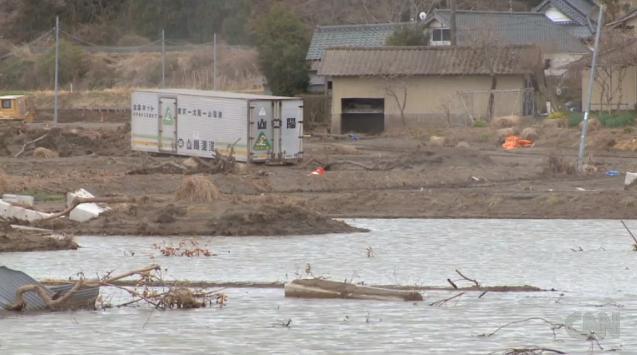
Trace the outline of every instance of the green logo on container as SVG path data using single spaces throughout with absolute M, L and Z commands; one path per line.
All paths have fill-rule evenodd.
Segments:
M 174 121 L 174 116 L 170 108 L 171 107 L 168 107 L 165 112 L 165 113 L 163 117 L 163 124 L 169 126 L 170 126 L 174 125 L 175 119 Z
M 271 150 L 271 145 L 265 134 L 262 132 L 259 134 L 253 147 L 255 151 L 267 151 Z

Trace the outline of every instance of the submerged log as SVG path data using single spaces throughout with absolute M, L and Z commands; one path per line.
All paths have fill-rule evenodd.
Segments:
M 285 284 L 285 297 L 310 298 L 333 298 L 356 299 L 381 300 L 423 301 L 422 295 L 415 291 L 395 290 L 372 287 L 360 286 L 343 282 L 339 282 L 320 279 L 298 279 Z

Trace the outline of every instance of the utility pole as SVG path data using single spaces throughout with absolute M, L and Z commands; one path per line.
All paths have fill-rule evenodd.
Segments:
M 217 90 L 217 40 L 216 31 L 213 35 L 213 79 L 212 77 L 213 85 L 213 90 Z
M 163 28 L 161 34 L 162 47 L 161 52 L 162 50 L 161 59 L 162 74 L 161 79 L 161 88 L 165 88 L 165 54 L 166 56 L 165 49 L 165 31 Z
M 54 106 L 54 124 L 57 125 L 58 123 L 58 107 L 59 85 L 59 32 L 60 28 L 59 21 L 59 16 L 56 16 L 55 37 L 55 71 L 54 78 L 55 82 Z
M 587 96 L 588 98 L 586 110 L 584 115 L 577 164 L 577 169 L 579 173 L 583 172 L 585 148 L 587 141 L 588 122 L 592 104 L 593 88 L 595 84 L 595 78 L 597 62 L 599 51 L 599 43 L 603 26 L 605 5 L 598 4 L 599 8 L 599 13 L 593 55 L 588 86 L 588 91 Z
M 456 0 L 450 0 L 451 15 L 450 18 L 450 41 L 452 46 L 456 46 L 457 42 L 457 34 L 456 13 Z

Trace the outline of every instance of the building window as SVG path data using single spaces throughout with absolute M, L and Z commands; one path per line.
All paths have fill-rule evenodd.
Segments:
M 446 28 L 441 28 L 437 29 L 433 29 L 432 32 L 432 39 L 431 41 L 433 45 L 449 45 L 450 43 L 451 34 L 450 33 L 450 29 Z
M 11 100 L 5 99 L 6 100 L 2 100 L 1 105 L 3 109 L 11 109 L 12 105 L 12 104 Z
M 328 81 L 327 84 L 327 86 L 328 90 L 332 90 L 333 86 L 333 85 L 332 81 Z

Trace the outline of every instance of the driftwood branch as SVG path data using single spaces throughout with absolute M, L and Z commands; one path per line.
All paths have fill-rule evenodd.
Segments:
M 25 152 L 26 148 L 42 140 L 47 137 L 50 132 L 48 132 L 43 135 L 29 142 L 25 143 L 21 149 L 14 157 L 17 158 Z
M 431 306 L 441 306 L 452 300 L 460 297 L 464 295 L 466 293 L 462 292 L 460 293 L 455 295 L 451 297 L 436 301 L 429 304 Z
M 80 204 L 89 203 L 128 203 L 136 201 L 134 198 L 119 198 L 78 198 L 74 199 L 70 206 L 64 210 L 59 212 L 38 221 L 41 222 L 59 218 L 67 215 Z
M 637 238 L 628 227 L 622 219 L 621 222 L 624 227 L 632 238 L 635 243 L 636 248 L 637 246 Z
M 510 322 L 500 326 L 490 333 L 485 333 L 478 336 L 483 337 L 491 337 L 497 333 L 501 330 L 516 324 L 525 323 L 531 321 L 537 320 L 541 321 L 550 326 L 553 333 L 554 337 L 556 336 L 556 331 L 563 328 L 568 329 L 574 331 L 583 336 L 589 336 L 589 334 L 584 333 L 574 328 L 562 323 L 553 322 L 541 317 L 531 317 L 524 319 Z
M 370 171 L 388 171 L 394 169 L 396 166 L 396 164 L 381 164 L 369 165 L 349 160 L 339 160 L 328 162 L 324 162 L 316 159 L 312 159 L 307 162 L 302 166 L 306 167 L 313 164 L 316 164 L 322 167 L 326 170 L 329 170 L 333 167 L 337 165 L 352 165 Z
M 532 347 L 528 348 L 517 348 L 507 349 L 506 353 L 504 353 L 508 355 L 525 354 L 542 354 L 547 352 L 557 354 L 568 354 L 565 352 L 563 352 L 559 350 L 549 348 L 541 347 Z
M 465 280 L 466 280 L 475 284 L 476 287 L 480 288 L 481 286 L 479 282 L 477 280 L 469 278 L 461 273 L 458 269 L 455 269 L 456 273 Z
M 103 285 L 109 285 L 113 282 L 137 274 L 144 275 L 151 271 L 160 269 L 158 265 L 152 265 L 147 267 L 129 272 L 103 280 L 88 282 L 83 279 L 77 280 L 72 288 L 59 298 L 53 299 L 50 295 L 49 291 L 44 286 L 37 284 L 24 285 L 18 288 L 16 292 L 16 302 L 7 308 L 8 310 L 15 311 L 22 311 L 27 305 L 24 296 L 27 292 L 36 292 L 38 295 L 45 303 L 49 309 L 54 309 L 64 303 L 74 295 L 77 291 L 83 287 L 93 287 Z

